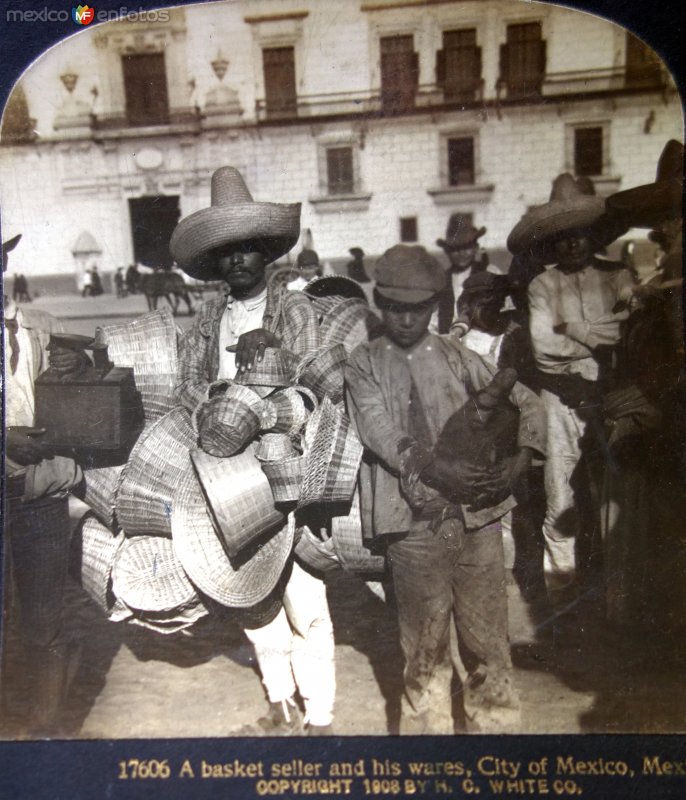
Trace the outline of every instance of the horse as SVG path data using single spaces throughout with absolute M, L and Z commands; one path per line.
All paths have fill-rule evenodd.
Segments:
M 181 275 L 165 270 L 156 270 L 155 272 L 140 276 L 139 287 L 146 297 L 148 307 L 151 311 L 156 309 L 159 298 L 164 297 L 172 309 L 172 313 L 176 316 L 181 300 L 185 301 L 188 308 L 188 314 L 193 316 L 194 312 L 187 287 Z

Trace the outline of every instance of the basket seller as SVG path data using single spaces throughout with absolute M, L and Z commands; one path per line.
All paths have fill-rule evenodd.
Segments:
M 180 340 L 178 381 L 176 391 L 177 401 L 193 413 L 207 399 L 209 386 L 217 379 L 231 380 L 263 360 L 265 348 L 281 348 L 301 358 L 321 345 L 318 322 L 309 299 L 302 292 L 289 291 L 266 282 L 266 268 L 296 245 L 300 229 L 300 204 L 282 204 L 254 201 L 240 173 L 234 167 L 222 167 L 213 173 L 211 185 L 211 205 L 181 220 L 173 233 L 169 248 L 180 267 L 191 277 L 207 281 L 225 281 L 226 292 L 202 305 L 193 326 Z M 260 614 L 242 624 L 254 647 L 269 701 L 268 713 L 257 721 L 266 735 L 330 734 L 335 694 L 334 641 L 324 582 L 307 572 L 291 557 L 285 570 L 291 574 L 282 584 L 283 602 L 275 605 L 275 616 Z M 296 690 L 305 703 L 304 721 L 296 701 Z

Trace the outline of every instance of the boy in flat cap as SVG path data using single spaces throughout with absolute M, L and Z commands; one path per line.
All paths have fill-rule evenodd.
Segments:
M 620 341 L 620 326 L 628 317 L 628 312 L 615 310 L 621 300 L 631 295 L 633 277 L 619 264 L 598 258 L 596 254 L 621 233 L 621 228 L 607 219 L 604 198 L 593 196 L 568 173 L 555 178 L 549 202 L 526 213 L 508 236 L 507 246 L 515 256 L 531 256 L 556 265 L 532 279 L 528 292 L 531 337 L 536 361 L 541 372 L 542 398 L 547 412 L 549 455 L 545 464 L 545 482 L 547 506 L 543 529 L 545 540 L 544 566 L 547 589 L 551 603 L 563 607 L 574 598 L 577 583 L 576 538 L 581 529 L 581 517 L 575 491 L 576 481 L 585 482 L 587 493 L 593 481 L 582 453 L 582 442 L 587 430 L 591 407 L 598 404 L 602 378 L 608 377 L 609 352 Z
M 508 489 L 528 466 L 532 452 L 544 450 L 545 425 L 539 399 L 519 383 L 515 384 L 509 398 L 520 410 L 518 455 L 491 468 L 456 463 L 454 502 L 448 502 L 417 478 L 449 417 L 493 379 L 493 373 L 479 357 L 448 338 L 429 334 L 429 322 L 447 278 L 443 268 L 422 247 L 398 245 L 385 252 L 376 265 L 375 301 L 383 314 L 384 334 L 352 352 L 346 372 L 349 411 L 369 455 L 360 476 L 364 535 L 386 537 L 397 602 L 401 642 L 405 660 L 401 733 L 453 733 L 448 697 L 437 703 L 435 692 L 451 675 L 449 660 L 450 616 L 454 614 L 460 653 L 467 673 L 463 682 L 467 730 L 501 729 L 518 717 L 518 697 L 513 685 L 509 651 L 502 537 L 499 520 L 514 503 Z
M 280 204 L 254 201 L 240 173 L 233 167 L 222 167 L 212 175 L 211 206 L 181 220 L 171 238 L 170 251 L 181 268 L 193 278 L 225 281 L 225 294 L 202 305 L 192 328 L 182 337 L 179 347 L 179 366 L 176 393 L 178 402 L 193 413 L 207 398 L 208 388 L 216 379 L 233 379 L 239 371 L 248 371 L 263 358 L 266 347 L 287 349 L 298 357 L 317 349 L 320 343 L 318 322 L 310 301 L 302 292 L 273 287 L 266 282 L 266 266 L 293 248 L 300 232 L 300 204 Z M 333 632 L 323 581 L 309 574 L 290 558 L 285 572 L 291 569 L 289 580 L 280 590 L 285 603 L 276 603 L 276 615 L 255 611 L 253 618 L 243 613 L 244 631 L 254 646 L 269 701 L 269 709 L 253 732 L 269 735 L 297 735 L 305 730 L 295 697 L 297 688 L 305 704 L 308 735 L 331 733 L 335 692 L 335 681 Z

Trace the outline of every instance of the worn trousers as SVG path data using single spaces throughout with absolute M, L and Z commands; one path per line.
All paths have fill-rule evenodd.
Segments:
M 310 573 L 294 562 L 283 596 L 283 607 L 272 621 L 257 629 L 245 629 L 246 635 L 254 646 L 264 685 L 270 702 L 279 702 L 293 697 L 297 688 L 305 704 L 306 721 L 319 727 L 332 724 L 336 689 L 333 627 L 329 611 L 324 581 Z
M 575 499 L 573 476 L 578 468 L 582 457 L 581 442 L 586 430 L 586 423 L 575 410 L 567 406 L 553 393 L 543 390 L 541 396 L 547 415 L 548 444 L 544 472 L 545 487 L 547 502 L 543 526 L 544 542 L 544 569 L 546 585 L 550 592 L 561 591 L 576 581 L 576 539 L 580 531 L 581 517 Z
M 389 544 L 388 552 L 397 602 L 401 646 L 405 659 L 404 678 L 405 698 L 415 715 L 429 714 L 437 693 L 432 687 L 445 671 L 445 665 L 449 660 L 449 629 L 451 614 L 455 621 L 459 651 L 468 676 L 464 686 L 464 704 L 468 730 L 482 730 L 481 717 L 494 708 L 518 708 L 518 701 L 512 683 L 512 666 L 509 652 L 507 602 L 501 526 L 498 521 L 475 531 L 466 532 L 461 520 L 454 518 L 443 522 L 435 533 L 426 522 L 415 522 L 407 535 Z M 446 733 L 451 731 L 428 729 L 427 733 Z

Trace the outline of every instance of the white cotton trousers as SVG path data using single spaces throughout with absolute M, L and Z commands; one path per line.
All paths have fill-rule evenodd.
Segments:
M 305 704 L 306 722 L 320 727 L 332 724 L 336 689 L 333 627 L 328 606 L 324 581 L 312 575 L 294 562 L 291 575 L 285 589 L 282 609 L 273 621 L 259 629 L 245 629 L 246 635 L 254 646 L 264 685 L 270 702 L 280 702 L 293 697 L 297 688 Z
M 553 393 L 543 390 L 540 395 L 547 413 L 547 456 L 544 468 L 544 475 L 547 504 L 543 526 L 544 542 L 544 568 L 546 585 L 550 593 L 563 590 L 576 582 L 575 541 L 580 529 L 581 519 L 575 504 L 574 490 L 570 484 L 571 478 L 581 458 L 580 441 L 584 434 L 586 425 L 575 410 L 567 406 Z

